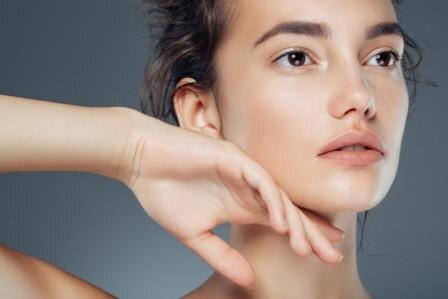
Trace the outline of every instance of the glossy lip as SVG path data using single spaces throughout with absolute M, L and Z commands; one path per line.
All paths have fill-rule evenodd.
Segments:
M 319 158 L 327 159 L 342 163 L 353 165 L 359 165 L 363 166 L 372 164 L 376 164 L 376 163 L 381 161 L 385 158 L 379 151 L 370 149 L 371 150 L 351 150 L 343 151 L 337 150 L 328 152 L 319 156 Z
M 349 146 L 359 144 L 381 153 L 382 156 L 385 156 L 386 154 L 382 141 L 374 132 L 369 130 L 361 131 L 356 131 L 350 130 L 330 140 L 330 142 L 322 148 L 320 150 L 318 156 L 320 156 L 332 151 L 339 149 L 345 146 Z

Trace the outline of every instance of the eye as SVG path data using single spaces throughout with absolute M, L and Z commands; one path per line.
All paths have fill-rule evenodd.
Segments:
M 293 66 L 291 67 L 296 67 L 303 66 L 304 64 L 310 56 L 308 52 L 305 50 L 299 50 L 295 49 L 290 51 L 289 51 L 282 54 L 273 61 L 276 65 L 277 64 L 281 61 L 283 61 L 282 66 L 288 67 Z
M 394 50 L 389 50 L 391 51 L 384 51 L 377 54 L 370 59 L 372 59 L 376 60 L 379 64 L 381 66 L 386 68 L 395 66 L 401 61 L 402 57 L 398 52 Z M 390 63 L 392 60 L 392 64 Z

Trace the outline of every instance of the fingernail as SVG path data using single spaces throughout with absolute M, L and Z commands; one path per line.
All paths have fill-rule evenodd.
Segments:
M 339 259 L 339 263 L 340 262 L 344 259 L 344 255 L 341 255 Z

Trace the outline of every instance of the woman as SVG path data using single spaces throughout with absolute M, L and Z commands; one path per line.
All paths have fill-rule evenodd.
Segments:
M 408 95 L 400 62 L 405 46 L 410 40 L 397 25 L 394 7 L 390 0 L 372 1 L 365 0 L 323 1 L 264 1 L 148 1 L 150 12 L 159 12 L 158 24 L 165 28 L 157 48 L 157 59 L 148 67 L 146 101 L 142 106 L 143 112 L 151 104 L 150 114 L 166 121 L 171 116 L 188 134 L 127 109 L 92 109 L 57 106 L 59 118 L 71 120 L 64 129 L 73 144 L 84 145 L 76 148 L 60 140 L 56 131 L 52 137 L 59 148 L 50 156 L 46 153 L 23 164 L 22 170 L 62 169 L 94 172 L 118 179 L 130 187 L 148 214 L 217 270 L 203 285 L 188 294 L 184 298 L 241 298 L 370 298 L 358 277 L 355 251 L 356 213 L 372 208 L 384 197 L 393 181 L 398 164 L 401 139 L 408 110 Z M 9 285 L 22 282 L 45 294 L 61 294 L 62 290 L 55 291 L 53 285 L 82 292 L 95 288 L 33 259 L 4 248 L 0 252 L 0 260 L 18 273 Z M 376 151 L 323 153 L 329 141 L 348 131 L 361 138 L 348 142 L 361 144 L 376 138 Z M 99 119 L 90 136 L 107 136 L 110 128 L 116 128 L 115 144 L 109 139 L 90 138 L 88 143 L 75 124 L 87 122 L 94 116 Z M 221 240 L 211 235 L 209 229 L 222 222 L 231 222 L 230 250 Z M 1 171 L 16 170 L 18 158 L 31 157 L 24 151 L 10 151 Z M 22 103 L 23 113 L 33 113 L 44 108 L 43 103 L 33 103 L 33 108 Z M 2 108 L 17 109 L 9 97 Z M 157 136 L 161 142 L 150 143 L 150 136 Z M 343 241 L 335 226 L 346 232 Z M 36 276 L 47 277 L 45 283 L 37 282 Z M 328 239 L 338 242 L 334 251 Z M 29 265 L 41 275 L 32 276 Z M 4 112 L 13 121 L 19 122 L 12 114 Z M 324 26 L 304 22 L 326 22 Z M 122 123 L 130 124 L 124 129 L 118 129 Z M 333 160 L 342 154 L 346 160 Z M 345 255 L 342 263 L 339 250 Z M 331 226 L 326 225 L 322 218 L 330 222 Z M 197 194 L 207 195 L 199 200 Z
M 416 46 L 398 24 L 394 3 L 389 0 L 371 1 L 367 0 L 321 1 L 310 0 L 250 1 L 194 1 L 195 5 L 188 6 L 189 1 L 161 1 L 150 9 L 149 20 L 165 29 L 157 45 L 158 57 L 148 70 L 147 80 L 150 91 L 145 94 L 147 100 L 141 108 L 151 107 L 150 113 L 161 119 L 171 116 L 181 127 L 200 132 L 214 138 L 232 141 L 267 170 L 296 206 L 316 212 L 346 233 L 345 239 L 335 245 L 345 256 L 341 263 L 324 263 L 313 255 L 307 256 L 306 242 L 301 236 L 291 243 L 297 254 L 291 251 L 286 238 L 263 226 L 231 224 L 229 244 L 245 256 L 254 269 L 256 277 L 254 285 L 244 289 L 216 272 L 203 284 L 184 298 L 210 298 L 219 293 L 221 298 L 371 298 L 358 276 L 355 246 L 356 232 L 356 213 L 371 209 L 383 199 L 393 182 L 398 166 L 401 142 L 409 107 L 406 79 L 412 80 L 412 57 L 404 52 L 406 46 Z M 324 152 L 355 144 L 369 146 L 341 151 Z M 164 92 L 171 83 L 177 83 L 176 93 Z M 301 221 L 291 221 L 291 225 L 302 231 Z M 404 56 L 406 60 L 403 69 L 401 60 Z M 165 115 L 174 111 L 176 115 Z M 154 1 L 148 1 L 150 8 Z

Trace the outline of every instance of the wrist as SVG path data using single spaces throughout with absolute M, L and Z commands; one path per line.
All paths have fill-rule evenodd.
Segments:
M 139 174 L 140 156 L 145 144 L 148 140 L 147 136 L 153 135 L 154 131 L 153 127 L 157 125 L 156 123 L 158 120 L 153 118 L 133 109 L 125 107 L 110 107 L 119 114 L 122 122 L 127 124 L 122 135 L 124 136 L 119 144 L 119 150 L 117 150 L 118 155 L 112 161 L 113 164 L 109 167 L 109 171 L 113 171 L 106 174 L 108 176 L 123 183 L 130 188 Z
M 97 173 L 119 181 L 124 183 L 128 180 L 131 173 L 132 153 L 134 150 L 134 140 L 136 136 L 135 124 L 137 111 L 126 107 L 117 106 L 113 107 L 105 107 L 99 108 L 105 110 L 104 112 L 110 117 L 110 121 L 103 124 L 108 127 L 107 137 L 108 141 L 98 145 L 98 156 L 103 155 L 99 152 L 106 150 L 107 147 L 109 151 L 108 159 L 103 161 L 98 169 Z

